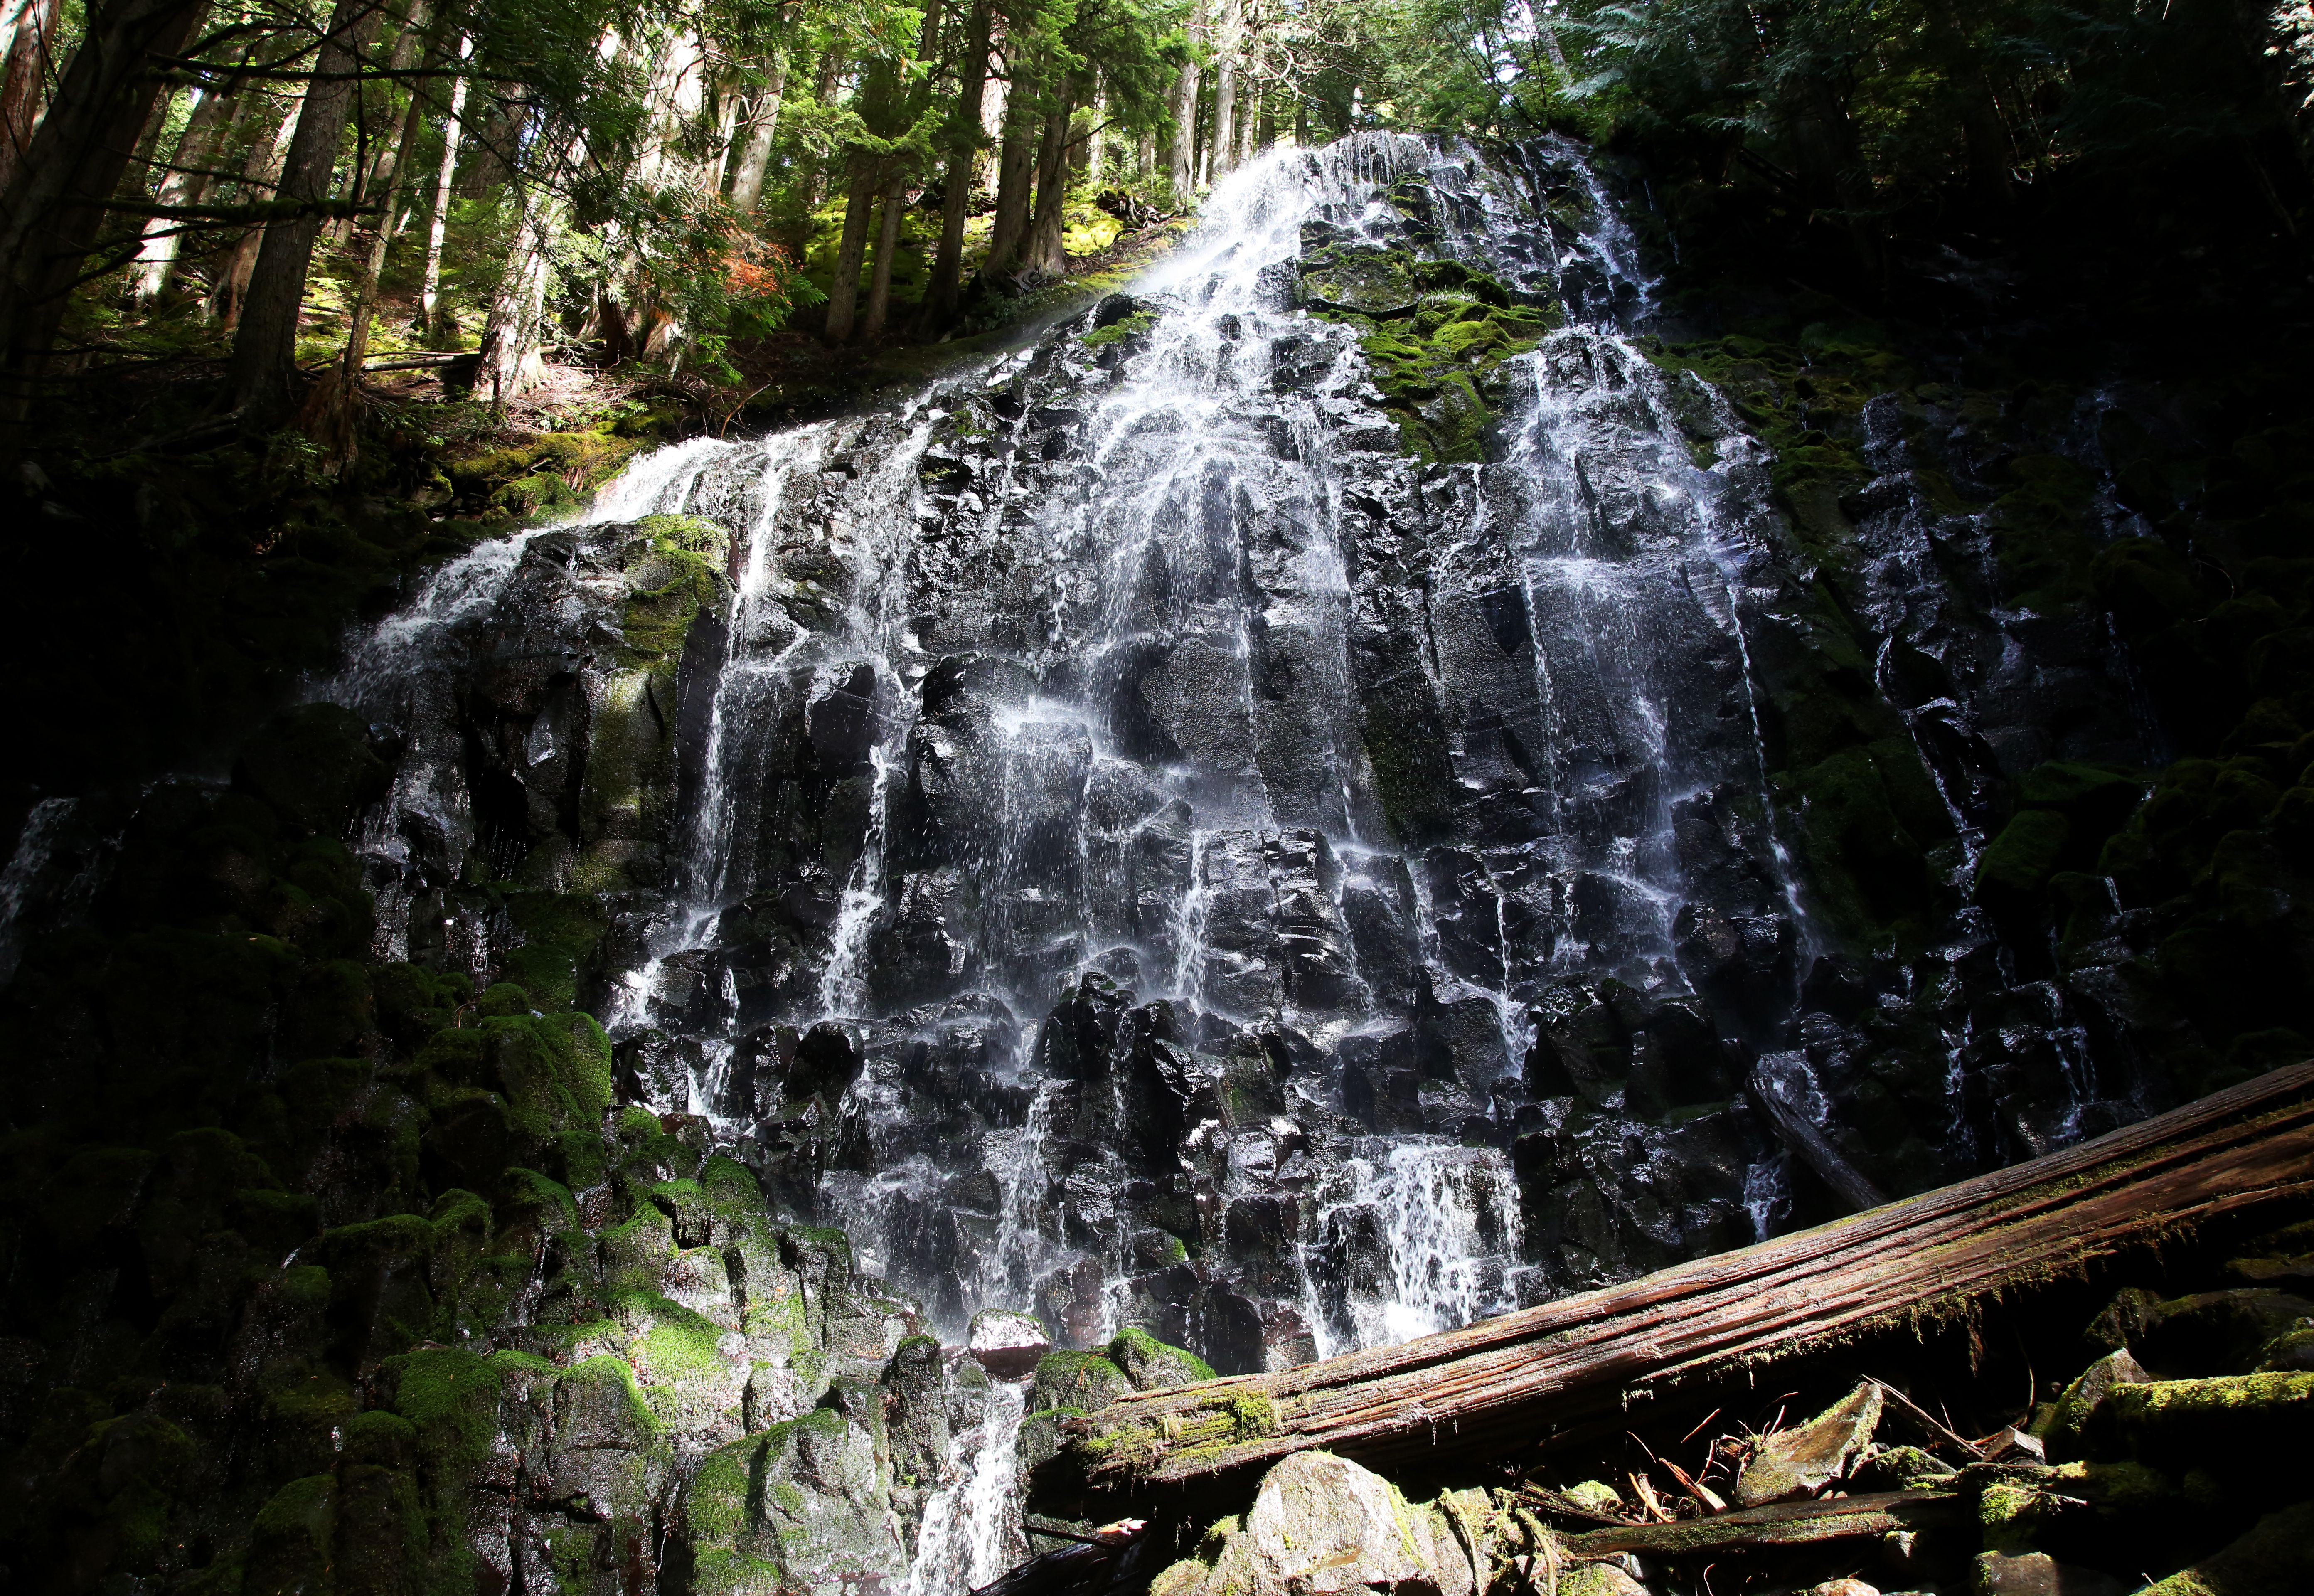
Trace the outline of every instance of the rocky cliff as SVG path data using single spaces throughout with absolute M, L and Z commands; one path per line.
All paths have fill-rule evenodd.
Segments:
M 1011 1477 L 1107 1392 L 1373 1345 L 1742 1242 L 1828 1209 L 1744 1094 L 1762 1058 L 1845 1158 L 1898 1192 L 2062 1143 L 2271 1061 L 2285 1015 L 2201 1013 L 2193 973 L 2249 937 L 2266 969 L 2297 970 L 2301 573 L 2268 562 L 2222 601 L 2148 508 L 2180 426 L 2155 396 L 1934 384 L 1852 327 L 1679 341 L 1606 181 L 1568 145 L 1497 152 L 1379 135 L 1266 162 L 1216 194 L 1201 234 L 1133 293 L 892 407 L 744 443 L 695 440 L 639 462 L 578 522 L 521 533 L 441 567 L 219 779 L 36 807 L 6 875 L 13 1145 L 7 1401 L 13 1570 L 71 1587 L 821 1590 L 906 1578 L 924 1596 L 986 1578 L 1024 1549 Z M 2177 657 L 2265 695 L 2223 757 L 2168 764 L 2182 710 L 2154 661 Z

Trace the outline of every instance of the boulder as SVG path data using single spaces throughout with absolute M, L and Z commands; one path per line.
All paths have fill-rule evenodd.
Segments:
M 992 1376 L 1004 1380 L 1020 1380 L 1035 1373 L 1040 1361 L 1051 1350 L 1050 1340 L 1041 1323 L 1031 1316 L 1005 1309 L 986 1309 L 976 1315 L 971 1323 L 968 1345 L 969 1354 Z
M 2123 1584 L 2108 1574 L 2058 1562 L 2045 1553 L 2033 1552 L 2016 1556 L 1985 1553 L 1977 1557 L 1975 1567 L 1975 1596 L 2122 1596 Z
M 1465 1543 L 1485 1546 L 1485 1524 L 1477 1494 L 1444 1494 L 1435 1504 L 1410 1506 L 1392 1483 L 1348 1459 L 1315 1451 L 1294 1454 L 1269 1469 L 1243 1522 L 1226 1518 L 1207 1532 L 1194 1556 L 1164 1570 L 1151 1585 L 1151 1596 L 1357 1596 L 1378 1592 L 1392 1596 L 1473 1596 L 1486 1578 Z M 1481 1549 L 1479 1560 L 1490 1564 L 1492 1555 Z
M 2106 1354 L 2068 1386 L 2055 1405 L 2044 1440 L 2059 1456 L 2070 1456 L 2091 1415 L 2110 1390 L 2118 1385 L 2149 1383 L 2152 1378 L 2125 1347 Z

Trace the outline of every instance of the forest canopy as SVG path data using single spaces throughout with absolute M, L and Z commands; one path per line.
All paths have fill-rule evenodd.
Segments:
M 1382 127 L 1508 138 L 1552 129 L 1641 153 L 1651 206 L 1679 226 L 1708 225 L 1731 198 L 1826 242 L 1868 285 L 1908 214 L 1999 220 L 2030 189 L 2082 167 L 2207 155 L 2243 176 L 2292 237 L 2310 184 L 2307 73 L 2314 13 L 2217 0 L 7 0 L 0 22 L 0 333 L 5 350 L 0 424 L 14 429 L 63 375 L 110 361 L 216 361 L 222 414 L 260 428 L 297 415 L 326 443 L 364 369 L 462 360 L 479 393 L 500 404 L 538 381 L 546 363 L 682 369 L 731 382 L 730 345 L 793 324 L 834 343 L 935 339 L 1060 277 L 1125 231 L 1192 210 L 1204 190 L 1261 151 Z

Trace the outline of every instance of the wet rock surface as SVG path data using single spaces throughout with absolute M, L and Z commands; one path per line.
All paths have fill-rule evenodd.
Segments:
M 1598 177 L 1556 140 L 1505 154 L 1378 136 L 1289 157 L 1216 198 L 1214 228 L 1134 295 L 886 412 L 664 451 L 633 468 L 580 523 L 524 533 L 445 567 L 305 706 L 252 740 L 224 788 L 169 784 L 118 814 L 42 808 L 11 872 L 8 1022 L 24 1056 L 25 1142 L 17 1256 L 57 1288 L 0 1346 L 0 1426 L 16 1452 L 24 1566 L 253 1591 L 309 1586 L 323 1567 L 415 1569 L 446 1589 L 961 1592 L 1030 1550 L 1017 1504 L 1073 1415 L 1117 1396 L 1397 1340 L 1753 1240 L 1830 1211 L 1744 1092 L 1762 1057 L 1841 1155 L 1895 1193 L 2062 1144 L 2168 1100 L 2189 1027 L 2138 979 L 2157 921 L 2097 898 L 2082 849 L 2131 820 L 2157 749 L 2134 699 L 2091 690 L 2117 657 L 2098 627 L 2020 609 L 1989 499 L 2016 442 L 1953 407 L 1830 417 L 1874 474 L 1844 498 L 1801 491 L 1754 435 L 1771 371 L 1697 370 L 1638 342 L 1654 292 Z M 2109 1315 L 2123 1355 L 2067 1397 L 2070 1445 L 2204 1444 L 2303 1406 L 2307 1238 L 2280 1239 L 2223 1292 Z M 1387 1480 L 1285 1480 L 1178 1581 L 1473 1592 L 1541 1578 L 1540 1533 L 1492 1497 L 1415 1507 Z M 1366 1578 L 1295 1563 L 1310 1535 L 1406 1530 Z M 2085 450 L 2041 476 L 2128 532 Z M 74 1107 L 133 1079 L 126 1133 Z M 2080 899 L 2059 960 L 2040 916 L 2058 892 Z

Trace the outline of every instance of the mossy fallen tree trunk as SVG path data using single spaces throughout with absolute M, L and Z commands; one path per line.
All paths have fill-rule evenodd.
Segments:
M 1267 1465 L 1303 1449 L 1321 1448 L 1377 1466 L 1530 1446 L 1549 1431 L 1581 1425 L 1638 1402 L 1710 1386 L 1764 1362 L 1966 1315 L 1974 1304 L 2038 1283 L 2078 1277 L 2116 1253 L 2177 1238 L 2204 1221 L 2314 1196 L 2314 1063 L 2278 1071 L 2064 1151 L 1866 1212 L 1832 1224 L 1402 1345 L 1338 1357 L 1287 1371 L 1136 1393 L 1070 1424 L 1068 1446 L 1051 1464 L 1073 1477 L 1065 1486 L 1128 1495 L 1152 1486 L 1182 1486 Z

